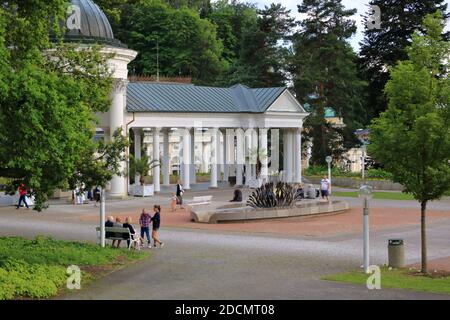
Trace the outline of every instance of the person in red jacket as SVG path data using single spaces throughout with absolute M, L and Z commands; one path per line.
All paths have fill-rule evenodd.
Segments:
M 24 203 L 28 210 L 29 208 L 29 207 L 26 201 L 27 189 L 24 183 L 21 183 L 18 189 L 19 194 L 20 196 L 18 204 L 16 209 L 19 209 L 23 200 Z

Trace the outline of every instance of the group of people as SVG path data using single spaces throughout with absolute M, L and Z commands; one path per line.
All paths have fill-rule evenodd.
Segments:
M 327 201 L 329 201 L 329 197 L 331 192 L 331 185 L 330 181 L 327 176 L 323 176 L 320 183 L 320 194 L 321 198 Z M 297 194 L 299 198 L 303 199 L 307 196 L 302 183 L 300 183 L 295 186 Z M 320 196 L 319 195 L 318 192 L 317 190 L 316 197 Z
M 94 189 L 88 189 L 87 194 L 87 199 L 90 201 L 95 201 L 94 207 L 95 206 L 97 207 L 101 200 L 101 193 L 100 189 L 97 185 Z M 75 204 L 82 205 L 84 202 L 86 198 L 84 188 L 79 188 L 77 187 L 74 191 L 74 200 Z
M 115 219 L 111 215 L 105 223 L 105 227 L 117 227 L 126 228 L 130 230 L 130 235 L 125 234 L 122 238 L 127 241 L 127 246 L 130 247 L 130 241 L 135 239 L 135 237 L 140 237 L 139 244 L 144 247 L 145 235 L 147 239 L 147 247 L 152 249 L 151 242 L 152 238 L 154 247 L 157 247 L 157 243 L 161 249 L 165 244 L 159 240 L 158 232 L 161 224 L 161 215 L 160 217 L 161 207 L 158 205 L 154 205 L 153 209 L 154 213 L 152 217 L 145 209 L 143 209 L 139 219 L 140 229 L 140 235 L 136 232 L 132 224 L 132 217 L 127 217 L 124 224 L 119 216 Z M 117 249 L 120 245 L 122 240 L 118 239 L 117 240 L 113 240 L 112 245 L 114 247 L 117 241 Z M 114 232 L 106 232 L 106 238 L 114 236 Z M 150 238 L 150 223 L 152 226 L 152 232 Z M 134 242 L 135 250 L 136 248 L 137 242 Z

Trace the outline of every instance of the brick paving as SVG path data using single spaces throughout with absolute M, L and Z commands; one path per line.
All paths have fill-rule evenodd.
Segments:
M 194 223 L 190 221 L 190 215 L 186 209 L 179 209 L 173 213 L 168 207 L 163 207 L 161 212 L 162 226 L 164 227 L 197 229 L 221 231 L 229 231 L 259 233 L 266 233 L 307 236 L 330 236 L 343 234 L 360 232 L 362 224 L 362 208 L 353 208 L 346 212 L 316 216 L 273 219 L 261 221 L 253 221 L 213 224 Z M 385 208 L 370 208 L 370 226 L 371 230 L 376 230 L 387 229 L 405 226 L 420 225 L 420 211 L 411 209 Z M 446 219 L 450 218 L 450 213 L 442 211 L 428 211 L 428 223 L 439 223 L 442 219 Z M 118 216 L 124 218 L 131 215 L 134 223 L 137 223 L 141 209 L 137 209 L 132 211 L 127 210 L 115 213 L 114 217 Z M 83 221 L 88 221 L 93 222 L 98 220 L 98 213 L 90 215 L 86 215 L 80 218 Z

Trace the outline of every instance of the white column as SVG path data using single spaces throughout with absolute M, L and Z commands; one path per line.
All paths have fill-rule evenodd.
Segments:
M 213 127 L 210 131 L 211 135 L 211 175 L 210 173 L 211 178 L 210 187 L 213 188 L 217 188 L 218 168 L 218 157 L 219 151 L 218 144 L 217 139 L 218 141 L 218 129 Z
M 215 149 L 217 154 L 217 180 L 220 181 L 221 181 L 221 171 L 222 173 L 221 166 L 221 156 L 223 149 L 222 151 L 221 144 L 221 133 L 219 129 L 218 129 L 216 134 L 217 136 Z
M 271 171 L 275 171 L 278 172 L 279 170 L 279 155 L 280 151 L 279 140 L 280 130 L 278 129 L 271 129 L 271 148 L 270 153 L 271 167 Z
M 245 143 L 244 147 L 245 157 L 245 175 L 246 183 L 245 183 L 247 186 L 249 181 L 252 177 L 252 148 L 253 144 L 252 143 L 252 130 L 254 129 L 247 129 L 245 132 Z
M 190 182 L 191 184 L 195 184 L 196 182 L 196 175 L 195 156 L 195 139 L 196 131 L 194 127 L 192 130 L 190 140 L 191 138 L 191 157 L 190 176 Z
M 202 145 L 203 143 L 202 152 L 202 173 L 208 173 L 209 161 L 209 155 L 210 153 L 209 144 L 203 142 L 203 136 L 202 138 Z
M 228 143 L 229 137 L 228 139 L 227 133 L 228 129 L 224 129 L 222 133 L 223 139 L 223 179 L 224 181 L 228 181 L 229 177 L 229 167 L 228 154 L 229 152 L 228 147 Z
M 285 128 L 282 129 L 283 147 L 283 177 L 282 175 L 283 182 L 287 182 L 287 165 L 288 145 L 287 129 Z
M 286 174 L 286 182 L 292 183 L 293 179 L 293 133 L 291 129 L 287 129 L 286 136 L 287 139 L 286 144 L 287 149 L 286 160 L 287 167 Z
M 238 186 L 242 186 L 243 184 L 243 167 L 245 162 L 244 153 L 244 133 L 243 129 L 239 128 L 235 130 L 236 136 L 236 185 Z
M 226 129 L 225 136 L 225 165 L 226 175 L 225 180 L 228 181 L 230 175 L 232 175 L 232 166 L 235 162 L 234 141 L 234 130 L 232 129 Z
M 301 128 L 297 128 L 295 131 L 295 155 L 294 168 L 295 172 L 294 181 L 296 183 L 301 183 L 302 179 L 302 175 L 301 154 Z
M 152 129 L 153 133 L 153 159 L 156 163 L 154 164 L 159 164 L 160 160 L 160 132 L 161 128 L 156 128 L 156 127 Z M 160 192 L 160 165 L 158 165 L 153 168 L 153 177 L 154 191 L 156 192 Z
M 259 142 L 260 140 L 259 147 L 260 148 L 259 152 L 261 156 L 261 178 L 267 182 L 268 182 L 268 139 L 267 135 L 268 129 L 264 128 L 260 128 L 259 131 Z
M 191 144 L 191 128 L 186 128 L 184 129 L 183 130 L 183 179 L 182 177 L 183 184 L 183 188 L 187 190 L 190 189 L 190 166 L 191 150 L 190 152 Z
M 140 159 L 141 157 L 141 151 L 142 147 L 141 142 L 141 132 L 140 128 L 133 128 L 134 136 L 134 155 L 135 159 Z M 135 184 L 139 185 L 140 184 L 139 179 L 140 181 L 140 177 L 137 173 L 135 176 Z
M 224 145 L 222 142 L 222 138 L 224 143 L 225 137 L 224 139 L 225 134 L 222 134 L 222 130 L 218 130 L 218 147 L 219 153 L 218 157 L 219 171 L 219 181 L 222 181 L 223 179 L 224 167 Z
M 163 184 L 167 186 L 170 184 L 170 157 L 169 150 L 170 140 L 169 132 L 170 128 L 165 128 L 163 132 L 163 167 L 162 165 L 163 171 Z
M 258 145 L 258 132 L 256 128 L 255 127 L 252 131 L 252 135 L 251 142 L 253 153 L 253 157 L 251 167 L 251 176 L 254 178 L 258 178 L 257 175 L 257 170 L 258 152 L 259 152 Z
M 110 109 L 110 137 L 112 141 L 114 132 L 118 128 L 124 129 L 124 121 L 125 99 L 126 86 L 129 81 L 123 80 L 116 80 L 112 93 L 112 105 Z M 112 197 L 124 197 L 126 192 L 126 177 L 114 175 L 111 180 L 110 185 L 110 190 L 109 195 Z M 123 171 L 125 167 L 125 162 L 121 162 L 119 167 L 120 171 Z M 121 134 L 124 134 L 123 130 Z

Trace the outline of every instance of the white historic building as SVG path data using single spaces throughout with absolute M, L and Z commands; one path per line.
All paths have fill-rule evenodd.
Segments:
M 301 173 L 301 135 L 304 118 L 308 115 L 288 89 L 283 87 L 271 88 L 251 88 L 241 85 L 225 88 L 195 86 L 190 84 L 136 83 L 128 83 L 128 65 L 139 53 L 128 49 L 114 38 L 110 25 L 103 13 L 91 0 L 72 0 L 72 3 L 80 8 L 81 15 L 80 28 L 69 32 L 65 40 L 79 41 L 84 45 L 94 42 L 104 44 L 104 53 L 113 53 L 114 57 L 109 60 L 115 83 L 111 95 L 112 105 L 108 113 L 98 114 L 100 127 L 107 138 L 111 138 L 115 129 L 122 128 L 125 135 L 131 132 L 134 136 L 134 150 L 129 150 L 139 159 L 144 145 L 151 145 L 147 150 L 151 152 L 152 159 L 160 160 L 162 165 L 153 169 L 154 191 L 159 192 L 161 184 L 169 185 L 169 176 L 173 166 L 180 165 L 181 177 L 185 189 L 190 189 L 191 184 L 196 182 L 196 173 L 210 171 L 210 187 L 217 188 L 219 179 L 228 180 L 229 175 L 236 176 L 236 185 L 243 185 L 244 180 L 248 182 L 256 178 L 255 150 L 259 150 L 261 167 L 260 174 L 261 179 L 267 179 L 271 171 L 277 171 L 283 166 L 283 180 L 289 182 L 300 182 L 302 178 Z M 125 175 L 113 177 L 109 187 L 109 196 L 122 197 L 127 195 L 129 188 L 129 178 Z M 121 166 L 125 172 L 128 166 L 124 162 Z

